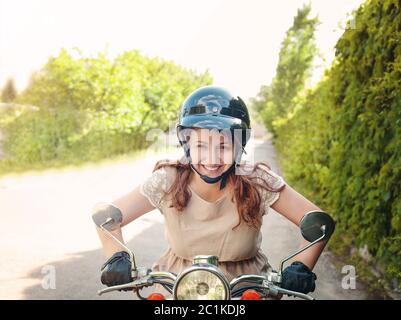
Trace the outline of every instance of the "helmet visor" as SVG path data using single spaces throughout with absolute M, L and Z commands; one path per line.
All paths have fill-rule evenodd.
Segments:
M 217 115 L 213 115 L 207 114 L 209 115 L 199 115 L 187 116 L 181 120 L 181 127 L 194 128 L 216 129 L 220 130 L 227 129 L 246 129 L 246 127 L 240 119 L 227 116 Z

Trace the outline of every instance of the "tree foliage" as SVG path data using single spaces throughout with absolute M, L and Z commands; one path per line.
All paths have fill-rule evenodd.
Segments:
M 157 128 L 166 131 L 177 117 L 180 105 L 187 94 L 199 86 L 210 84 L 212 80 L 207 72 L 199 74 L 168 61 L 158 58 L 150 58 L 137 51 L 128 51 L 110 60 L 103 52 L 94 57 L 85 57 L 79 52 L 69 52 L 63 49 L 56 57 L 52 57 L 41 70 L 33 74 L 29 86 L 16 100 L 19 104 L 37 106 L 37 111 L 28 110 L 24 112 L 20 112 L 11 120 L 3 121 L 6 139 L 3 146 L 6 156 L 2 161 L 9 166 L 29 166 L 37 164 L 46 165 L 56 160 L 65 163 L 99 159 L 147 147 L 152 142 L 146 141 L 146 134 L 151 129 Z
M 367 247 L 374 260 L 383 270 L 389 280 L 401 280 L 401 71 L 401 3 L 397 0 L 371 0 L 364 3 L 355 13 L 355 27 L 346 29 L 336 45 L 336 59 L 319 84 L 299 100 L 292 115 L 277 128 L 277 145 L 287 178 L 308 196 L 330 212 L 337 219 L 337 229 L 334 239 L 335 246 L 345 249 L 351 246 L 360 248 Z
M 306 81 L 310 76 L 313 61 L 316 55 L 317 51 L 314 39 L 314 33 L 319 22 L 317 18 L 310 18 L 311 6 L 309 4 L 298 10 L 297 15 L 294 17 L 293 24 L 287 32 L 285 37 L 281 45 L 278 64 L 276 70 L 276 74 L 269 86 L 263 86 L 256 98 L 252 100 L 253 108 L 259 112 L 264 123 L 269 130 L 274 134 L 276 133 L 275 123 L 274 122 L 286 117 L 288 113 L 292 112 L 295 106 L 297 96 L 303 91 Z
M 8 79 L 2 91 L 1 96 L 1 101 L 5 102 L 7 103 L 12 102 L 16 99 L 17 95 L 17 90 L 16 90 L 14 81 L 11 77 L 10 79 Z

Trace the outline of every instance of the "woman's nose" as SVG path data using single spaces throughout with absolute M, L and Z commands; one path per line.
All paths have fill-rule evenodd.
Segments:
M 221 164 L 221 152 L 219 148 L 209 148 L 209 152 L 208 163 L 211 164 Z

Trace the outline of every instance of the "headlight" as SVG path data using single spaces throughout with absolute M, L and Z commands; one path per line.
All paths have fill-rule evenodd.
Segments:
M 177 280 L 174 289 L 174 298 L 177 300 L 226 300 L 230 299 L 230 291 L 228 282 L 223 274 L 218 269 L 211 266 L 193 266 L 181 274 Z

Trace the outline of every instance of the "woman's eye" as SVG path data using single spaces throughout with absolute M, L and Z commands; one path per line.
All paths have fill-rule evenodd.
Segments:
M 220 146 L 216 148 L 219 148 L 221 150 L 229 150 L 230 148 L 229 146 L 225 145 L 220 145 Z M 196 148 L 201 149 L 206 149 L 209 147 L 206 145 L 198 144 L 197 143 Z

